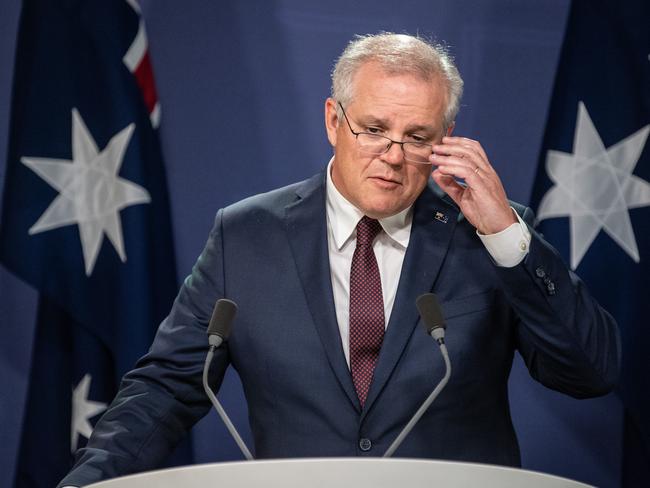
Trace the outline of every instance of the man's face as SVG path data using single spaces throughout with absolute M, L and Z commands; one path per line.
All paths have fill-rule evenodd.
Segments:
M 445 102 L 444 86 L 436 81 L 427 81 L 410 74 L 388 74 L 375 63 L 369 62 L 360 68 L 354 78 L 353 102 L 344 108 L 354 132 L 376 133 L 397 141 L 425 141 L 431 144 L 439 142 L 443 135 L 442 124 Z M 325 114 L 328 138 L 335 152 L 332 168 L 332 181 L 345 198 L 371 218 L 383 218 L 393 215 L 410 206 L 425 187 L 431 171 L 431 165 L 406 161 L 401 146 L 394 143 L 387 153 L 380 155 L 368 155 L 359 150 L 355 138 L 342 116 L 340 120 L 336 113 L 337 103 L 331 98 L 326 101 Z

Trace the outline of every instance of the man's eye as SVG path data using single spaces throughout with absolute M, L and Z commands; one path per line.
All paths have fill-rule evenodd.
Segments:
M 366 132 L 373 134 L 379 134 L 381 133 L 381 129 L 377 127 L 367 127 L 366 130 Z
M 423 136 L 419 135 L 411 135 L 410 138 L 413 141 L 411 142 L 420 143 L 425 143 L 427 142 L 427 138 Z

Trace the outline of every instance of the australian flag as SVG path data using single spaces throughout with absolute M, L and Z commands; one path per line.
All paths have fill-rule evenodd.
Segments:
M 623 342 L 623 364 L 619 391 L 625 408 L 622 487 L 650 487 L 650 323 L 650 145 L 647 140 L 650 130 L 650 2 L 646 0 L 574 0 L 572 4 L 533 196 L 541 232 L 561 251 L 572 268 L 577 270 L 602 305 L 615 316 L 620 326 Z
M 76 450 L 85 445 L 94 425 L 115 394 L 121 378 L 148 349 L 158 324 L 169 310 L 177 289 L 168 196 L 157 130 L 160 114 L 148 52 L 148 43 L 137 0 L 23 0 L 13 87 L 10 135 L 0 234 L 0 260 L 8 269 L 37 289 L 40 296 L 28 397 L 15 480 L 15 487 L 52 487 L 69 471 Z

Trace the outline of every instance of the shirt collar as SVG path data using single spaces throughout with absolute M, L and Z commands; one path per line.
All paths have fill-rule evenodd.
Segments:
M 336 247 L 339 251 L 348 240 L 352 238 L 359 220 L 364 216 L 363 212 L 357 208 L 342 195 L 335 186 L 331 177 L 332 158 L 327 166 L 326 200 L 327 215 Z M 404 249 L 408 246 L 412 222 L 412 205 L 397 214 L 379 220 L 384 231 L 390 238 Z

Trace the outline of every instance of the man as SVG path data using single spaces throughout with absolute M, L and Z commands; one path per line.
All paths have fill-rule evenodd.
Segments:
M 216 300 L 225 296 L 240 305 L 229 343 L 218 351 L 210 375 L 217 387 L 230 363 L 240 375 L 248 403 L 256 457 L 382 455 L 443 374 L 444 367 L 434 343 L 417 327 L 416 297 L 431 290 L 438 295 L 448 324 L 447 343 L 455 367 L 451 382 L 396 452 L 396 456 L 463 460 L 519 466 L 518 444 L 508 412 L 507 381 L 515 349 L 520 351 L 533 377 L 550 387 L 579 398 L 610 392 L 618 375 L 619 338 L 614 320 L 591 298 L 579 279 L 568 270 L 554 250 L 529 228 L 533 212 L 510 202 L 480 143 L 451 135 L 462 91 L 462 80 L 445 50 L 408 35 L 383 34 L 355 39 L 345 50 L 334 69 L 332 97 L 325 103 L 325 126 L 335 153 L 325 172 L 303 182 L 245 200 L 219 211 L 208 242 L 148 353 L 125 378 L 121 390 L 62 485 L 83 485 L 100 479 L 155 468 L 210 406 L 201 386 L 201 372 L 206 351 L 206 326 Z

